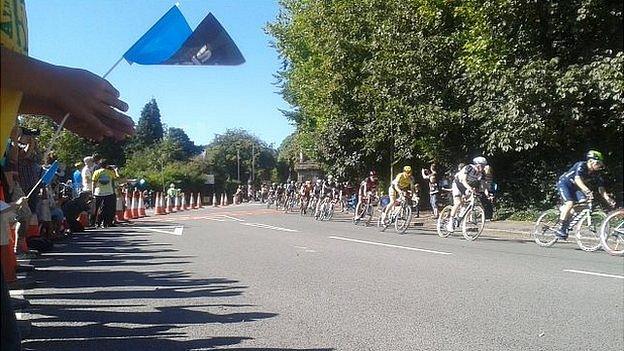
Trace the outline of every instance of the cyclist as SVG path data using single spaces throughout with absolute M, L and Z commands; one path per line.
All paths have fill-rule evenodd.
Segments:
M 468 196 L 475 192 L 480 187 L 483 176 L 484 168 L 487 164 L 487 158 L 480 156 L 474 158 L 472 164 L 465 165 L 455 176 L 452 185 L 453 206 L 450 215 L 450 219 L 447 224 L 447 231 L 452 232 L 454 231 L 455 223 L 454 219 L 457 212 L 463 201 L 462 198 L 463 195 Z
M 390 202 L 386 208 L 385 213 L 387 219 L 391 211 L 394 207 L 397 196 L 405 192 L 414 190 L 414 179 L 412 176 L 412 170 L 411 166 L 403 166 L 403 172 L 399 173 L 391 183 L 388 191 Z
M 593 199 L 593 193 L 588 184 L 597 187 L 599 193 L 610 206 L 614 207 L 615 201 L 605 192 L 604 183 L 599 171 L 604 170 L 604 158 L 601 152 L 593 150 L 589 150 L 586 155 L 586 160 L 577 162 L 566 172 L 560 176 L 556 187 L 564 203 L 561 208 L 560 219 L 561 226 L 557 231 L 557 237 L 564 240 L 567 239 L 570 221 L 570 213 L 575 203 L 581 202 L 587 199 Z
M 363 180 L 360 185 L 358 192 L 358 202 L 357 207 L 364 201 L 371 201 L 374 196 L 378 196 L 378 180 L 376 171 L 371 170 L 368 177 Z M 359 220 L 361 218 L 356 212 L 356 220 Z
M 312 186 L 311 182 L 308 180 L 301 185 L 299 192 L 300 198 L 301 196 L 301 206 L 303 207 L 307 207 L 311 198 L 312 194 Z
M 322 182 L 320 197 L 315 210 L 315 218 L 319 217 L 319 210 L 323 202 L 324 203 L 329 202 L 333 200 L 335 195 L 336 189 L 336 184 L 333 180 L 333 175 L 328 175 L 326 180 Z

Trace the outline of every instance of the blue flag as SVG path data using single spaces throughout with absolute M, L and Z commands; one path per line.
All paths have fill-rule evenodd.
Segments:
M 59 166 L 58 161 L 54 161 L 52 165 L 48 168 L 44 174 L 43 174 L 41 182 L 45 185 L 49 185 L 52 181 L 57 171 Z
M 182 45 L 193 32 L 177 6 L 173 6 L 170 10 L 151 27 L 123 56 L 129 63 L 150 64 L 160 64 L 170 58 Z
M 147 65 L 239 65 L 246 61 L 234 42 L 222 26 L 210 12 L 196 29 L 192 31 L 178 7 L 174 6 L 145 34 L 122 56 L 130 63 L 134 62 Z

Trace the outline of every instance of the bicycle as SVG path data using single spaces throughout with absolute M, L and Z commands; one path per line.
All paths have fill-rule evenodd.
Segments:
M 584 201 L 582 201 L 574 205 L 571 213 L 573 217 L 570 221 L 569 226 L 574 231 L 577 244 L 583 251 L 592 252 L 597 250 L 602 246 L 600 238 L 600 224 L 604 221 L 607 216 L 603 211 L 595 211 L 592 199 Z M 532 234 L 534 240 L 539 246 L 546 247 L 551 247 L 560 239 L 556 234 L 557 229 L 560 227 L 560 210 L 558 206 L 557 208 L 546 210 L 538 217 Z
M 600 228 L 600 239 L 602 247 L 605 251 L 611 255 L 618 256 L 624 256 L 624 209 L 620 208 L 608 214 Z
M 315 215 L 315 219 L 323 221 L 323 220 L 326 221 L 330 220 L 333 216 L 334 211 L 335 207 L 335 203 L 333 199 L 332 199 L 328 196 L 326 196 L 323 200 L 316 212 Z
M 306 215 L 309 208 L 309 204 L 311 201 L 309 197 L 310 196 L 302 196 L 301 202 L 300 205 L 300 212 L 301 216 L 305 216 Z
M 455 218 L 450 218 L 452 207 L 452 205 L 448 205 L 440 211 L 436 227 L 438 235 L 443 238 L 450 236 L 452 232 L 447 230 L 447 227 L 449 220 L 453 220 L 453 226 L 456 227 L 461 224 L 462 229 L 462 233 L 465 239 L 469 241 L 474 241 L 480 236 L 484 228 L 485 222 L 485 214 L 481 205 L 476 202 L 476 197 L 474 193 L 471 193 L 468 197 L 464 197 L 461 205 Z
M 380 231 L 385 231 L 388 227 L 394 223 L 396 231 L 400 234 L 404 234 L 412 220 L 412 197 L 409 191 L 402 192 L 394 204 L 389 204 L 386 206 L 393 206 L 390 215 L 389 213 L 390 218 L 385 218 L 387 217 L 385 209 L 381 212 L 380 218 L 378 220 L 378 226 Z
M 355 208 L 354 213 L 353 224 L 357 225 L 361 222 L 365 224 L 365 226 L 369 226 L 373 216 L 373 207 L 378 201 L 375 196 L 375 195 L 369 192 L 368 196 L 364 197 L 360 203 L 359 201 Z

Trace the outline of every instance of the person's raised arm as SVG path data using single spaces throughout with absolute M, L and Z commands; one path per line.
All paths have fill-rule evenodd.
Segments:
M 84 137 L 100 140 L 106 136 L 121 139 L 128 135 L 132 135 L 134 124 L 130 118 L 119 111 L 127 111 L 128 105 L 119 99 L 119 93 L 109 82 L 86 70 L 57 66 L 17 53 L 0 46 L 2 59 L 0 79 L 3 89 L 19 91 L 23 92 L 23 99 L 19 113 L 43 114 L 48 115 L 58 123 L 66 113 L 70 113 L 66 126 L 70 130 Z

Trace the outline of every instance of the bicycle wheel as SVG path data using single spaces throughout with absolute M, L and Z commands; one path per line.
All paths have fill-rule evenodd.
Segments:
M 366 205 L 365 219 L 366 217 L 365 224 L 366 226 L 370 226 L 371 220 L 372 222 L 373 215 L 374 209 L 373 211 L 373 207 L 370 203 Z
M 412 218 L 412 211 L 411 207 L 405 204 L 399 209 L 395 222 L 395 230 L 400 234 L 404 234 L 411 222 Z
M 315 220 L 321 220 L 323 219 L 323 215 L 325 211 L 326 203 L 325 204 L 324 202 L 319 205 L 317 210 L 315 212 L 314 216 Z
M 334 212 L 335 207 L 334 204 L 331 203 L 326 206 L 325 214 L 324 212 L 323 220 L 328 221 L 332 219 Z
M 469 241 L 472 241 L 478 238 L 482 232 L 484 228 L 485 220 L 485 216 L 483 208 L 479 205 L 475 205 L 464 217 L 462 221 L 462 233 L 465 239 Z
M 577 225 L 575 229 L 576 239 L 578 246 L 583 250 L 589 252 L 593 252 L 597 250 L 602 246 L 600 238 L 600 227 L 606 218 L 606 214 L 602 211 L 594 211 L 589 215 L 585 215 L 581 221 Z
M 601 236 L 601 243 L 604 250 L 611 255 L 618 256 L 624 256 L 624 209 L 620 209 L 609 214 L 603 223 L 600 230 Z
M 364 219 L 365 214 L 366 216 L 367 206 L 363 202 L 359 202 L 356 206 L 356 208 L 354 212 L 353 223 L 357 226 L 363 218 Z
M 439 212 L 439 214 L 436 225 L 437 232 L 439 236 L 443 238 L 447 238 L 452 232 L 447 231 L 447 225 L 450 219 L 451 220 L 452 220 L 450 214 L 452 209 L 451 205 L 447 206 Z
M 555 232 L 557 227 L 559 223 L 559 211 L 555 209 L 551 209 L 542 213 L 538 218 L 534 227 L 532 234 L 534 241 L 540 246 L 545 247 L 549 247 L 555 244 L 558 239 Z

